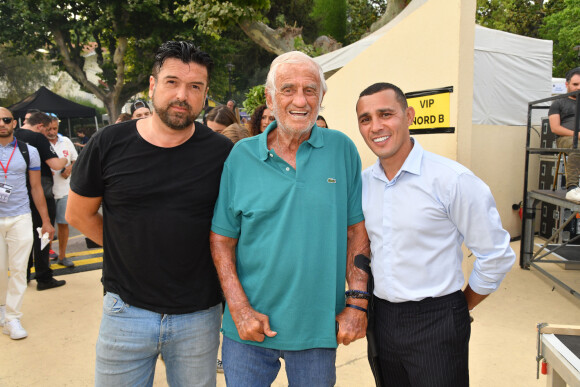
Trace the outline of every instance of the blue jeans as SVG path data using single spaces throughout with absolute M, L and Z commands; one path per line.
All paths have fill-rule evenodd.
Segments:
M 296 351 L 269 349 L 234 341 L 224 336 L 222 346 L 222 360 L 227 385 L 235 387 L 253 387 L 270 386 L 276 378 L 281 366 L 279 358 L 285 359 L 286 373 L 290 387 L 299 387 L 303 386 L 314 387 L 325 387 L 334 386 L 336 382 L 336 369 L 335 365 L 336 355 L 336 348 L 319 348 Z
M 160 354 L 165 363 L 167 380 L 170 386 L 216 386 L 216 362 L 219 343 L 219 328 L 221 321 L 221 304 L 205 310 L 189 314 L 165 315 L 138 308 L 124 303 L 118 295 L 109 292 L 104 296 L 103 313 L 96 350 L 95 386 L 152 386 L 157 358 Z

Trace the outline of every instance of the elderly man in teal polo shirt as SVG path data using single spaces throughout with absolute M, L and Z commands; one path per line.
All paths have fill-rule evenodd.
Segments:
M 227 384 L 237 386 L 269 386 L 277 376 L 280 366 L 279 358 L 284 358 L 289 384 L 293 386 L 333 386 L 336 380 L 335 362 L 337 345 L 349 343 L 364 336 L 367 324 L 367 274 L 354 266 L 354 257 L 360 254 L 369 255 L 369 247 L 361 205 L 361 162 L 355 146 L 347 136 L 338 131 L 317 127 L 315 123 L 326 88 L 322 69 L 311 58 L 301 52 L 289 52 L 278 57 L 272 62 L 266 83 L 266 100 L 276 119 L 262 134 L 238 142 L 225 163 L 210 235 L 212 253 L 227 303 L 223 321 L 223 365 Z M 349 288 L 345 306 L 345 277 Z

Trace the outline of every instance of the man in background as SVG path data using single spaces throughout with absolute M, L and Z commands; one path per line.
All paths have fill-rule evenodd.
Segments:
M 575 118 L 578 113 L 576 110 L 577 102 L 576 96 L 571 96 L 555 100 L 549 108 L 549 118 L 550 128 L 553 133 L 557 135 L 556 144 L 558 148 L 573 148 L 573 142 Z M 566 165 L 566 186 L 567 192 L 565 197 L 569 200 L 580 202 L 580 188 L 578 187 L 580 170 L 580 153 L 576 152 L 569 152 Z M 566 75 L 566 87 L 568 93 L 580 90 L 580 66 L 569 71 Z M 580 131 L 577 135 L 580 136 Z
M 49 218 L 40 178 L 40 160 L 37 150 L 33 147 L 15 139 L 13 133 L 17 123 L 11 112 L 7 109 L 0 107 L 0 163 L 4 177 L 0 186 L 0 324 L 3 328 L 3 333 L 7 335 L 14 340 L 22 339 L 28 336 L 27 332 L 22 326 L 20 320 L 22 316 L 21 308 L 25 291 L 27 287 L 26 269 L 33 239 L 38 239 L 36 232 L 33 233 L 31 212 L 30 197 L 34 202 L 34 208 L 37 208 L 41 221 L 42 233 L 47 233 L 51 240 L 55 232 Z M 8 279 L 8 270 L 11 271 Z
M 59 122 L 57 116 L 51 117 L 51 123 L 45 130 L 45 135 L 52 145 L 59 158 L 67 158 L 67 164 L 60 170 L 53 170 L 53 192 L 56 205 L 56 213 L 55 220 L 58 230 L 58 238 L 59 250 L 57 263 L 66 267 L 71 268 L 75 266 L 72 260 L 66 257 L 66 251 L 69 235 L 69 226 L 65 219 L 65 215 L 70 185 L 70 178 L 72 167 L 78 156 L 75 146 L 69 138 L 58 134 Z
M 52 122 L 48 115 L 41 112 L 36 112 L 31 114 L 24 125 L 14 133 L 16 138 L 20 141 L 24 141 L 37 149 L 41 160 L 41 182 L 51 223 L 53 223 L 56 215 L 56 206 L 52 190 L 53 186 L 52 169 L 57 170 L 63 169 L 67 162 L 65 158 L 59 159 L 51 145 L 42 132 Z M 29 260 L 29 272 L 33 265 L 35 269 L 35 278 L 37 282 L 37 290 L 42 291 L 62 286 L 67 282 L 64 280 L 56 280 L 53 276 L 53 272 L 50 267 L 49 258 L 49 253 L 50 247 L 41 248 L 41 242 L 38 237 L 37 228 L 42 227 L 42 218 L 36 207 L 31 204 L 34 238 L 32 254 Z

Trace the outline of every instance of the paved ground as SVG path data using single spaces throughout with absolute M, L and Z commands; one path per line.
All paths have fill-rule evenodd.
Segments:
M 94 369 L 94 347 L 100 320 L 102 292 L 99 270 L 58 276 L 67 280 L 67 285 L 61 288 L 40 292 L 30 283 L 24 302 L 22 323 L 29 333 L 29 337 L 19 341 L 10 340 L 6 335 L 0 335 L 0 386 L 93 386 Z M 543 322 L 558 324 L 580 324 L 580 300 L 562 291 L 535 270 L 521 270 L 517 262 L 499 290 L 475 309 L 470 348 L 470 363 L 471 385 L 477 387 L 494 387 L 545 386 L 546 376 L 540 376 L 540 380 L 536 380 L 536 323 Z M 366 342 L 361 340 L 346 347 L 339 347 L 337 359 L 337 386 L 352 387 L 374 386 L 373 381 L 366 359 Z M 576 289 L 580 289 L 580 271 L 563 271 L 555 265 L 551 265 L 550 270 L 562 277 Z M 158 362 L 155 386 L 167 386 L 162 363 Z M 282 371 L 273 386 L 284 386 L 288 384 Z M 470 272 L 473 261 L 473 257 L 466 257 L 463 271 Z M 218 386 L 225 386 L 223 375 L 218 375 Z M 519 253 L 519 243 L 513 243 L 512 247 Z

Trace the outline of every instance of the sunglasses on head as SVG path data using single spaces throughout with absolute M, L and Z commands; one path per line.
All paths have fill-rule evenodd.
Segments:
M 13 118 L 9 117 L 2 117 L 4 118 L 0 118 L 5 124 L 10 124 L 13 120 Z
M 56 114 L 52 113 L 46 113 L 48 116 L 53 117 L 57 119 L 58 119 L 58 116 Z

